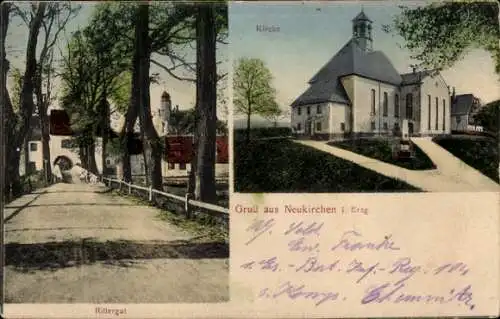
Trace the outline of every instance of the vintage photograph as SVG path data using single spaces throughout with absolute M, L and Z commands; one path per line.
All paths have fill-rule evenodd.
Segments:
M 1 176 L 4 241 L 3 298 L 5 303 L 217 303 L 229 301 L 229 176 L 227 79 L 230 67 L 228 49 L 228 10 L 226 2 L 206 3 L 165 1 L 148 4 L 117 2 L 76 3 L 70 2 L 11 2 L 1 4 L 2 120 Z
M 498 133 L 499 99 L 498 7 L 496 3 L 444 2 L 432 3 L 333 2 L 311 3 L 303 2 L 233 3 L 230 7 L 230 38 L 233 62 L 234 148 L 234 192 L 246 193 L 411 192 L 440 192 L 499 191 Z

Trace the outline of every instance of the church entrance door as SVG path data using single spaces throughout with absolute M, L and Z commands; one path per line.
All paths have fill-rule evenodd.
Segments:
M 305 135 L 309 137 L 311 136 L 313 132 L 313 128 L 312 124 L 313 124 L 311 120 L 307 120 L 305 124 Z

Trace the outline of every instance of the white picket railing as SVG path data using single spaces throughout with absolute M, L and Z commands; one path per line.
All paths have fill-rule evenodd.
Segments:
M 189 216 L 194 211 L 204 214 L 208 214 L 222 219 L 224 223 L 228 223 L 229 217 L 229 209 L 224 207 L 191 199 L 187 193 L 185 197 L 154 189 L 151 187 L 146 187 L 132 184 L 121 180 L 103 177 L 101 179 L 104 184 L 111 188 L 113 183 L 117 184 L 120 191 L 125 187 L 128 189 L 128 194 L 132 194 L 132 189 L 141 190 L 148 194 L 148 200 L 152 203 L 154 195 L 159 195 L 183 204 L 183 210 L 185 214 Z M 198 209 L 204 209 L 201 211 Z

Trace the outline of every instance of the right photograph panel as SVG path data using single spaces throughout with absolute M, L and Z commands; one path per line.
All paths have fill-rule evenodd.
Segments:
M 233 64 L 234 191 L 238 193 L 323 193 L 376 192 L 470 192 L 499 190 L 498 133 L 498 60 L 491 57 L 498 48 L 498 6 L 492 3 L 430 5 L 422 2 L 400 7 L 399 3 L 382 4 L 333 2 L 317 4 L 265 3 L 232 3 L 231 8 L 231 37 Z

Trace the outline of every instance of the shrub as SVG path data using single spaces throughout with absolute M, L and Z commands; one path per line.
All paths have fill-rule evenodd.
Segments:
M 453 136 L 449 137 L 434 138 L 434 141 L 449 152 L 470 166 L 476 169 L 485 175 L 497 182 L 499 182 L 498 170 L 499 160 L 498 140 L 492 138 L 464 136 L 464 137 Z
M 404 161 L 398 160 L 393 157 L 392 148 L 389 140 L 383 139 L 368 139 L 355 139 L 347 141 L 329 143 L 330 145 L 335 146 L 369 157 L 391 164 L 405 168 L 415 170 L 424 170 L 437 168 L 430 159 L 417 145 L 413 144 L 414 152 L 414 158 Z
M 253 139 L 265 138 L 276 137 L 288 137 L 292 135 L 292 131 L 290 127 L 265 127 L 261 128 L 250 128 L 250 137 Z M 247 130 L 245 129 L 234 129 L 234 140 L 243 140 L 246 138 Z

